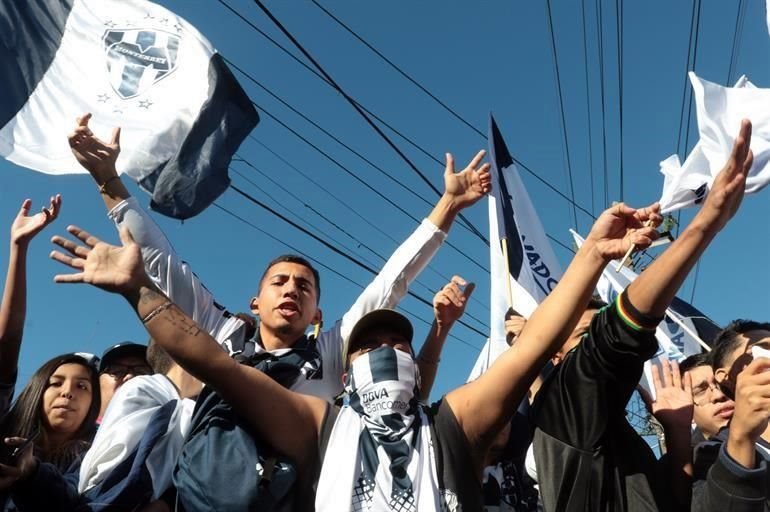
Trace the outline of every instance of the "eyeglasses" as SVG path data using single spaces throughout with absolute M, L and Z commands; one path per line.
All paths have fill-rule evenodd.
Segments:
M 134 365 L 112 364 L 105 368 L 101 373 L 110 375 L 117 380 L 122 380 L 127 375 L 141 376 L 152 375 L 153 371 L 148 365 Z
M 692 393 L 693 399 L 693 404 L 696 406 L 702 406 L 710 401 L 710 397 L 706 397 L 708 392 L 718 392 L 722 393 L 722 390 L 717 382 L 708 382 L 708 383 L 704 383 L 697 387 L 693 389 Z

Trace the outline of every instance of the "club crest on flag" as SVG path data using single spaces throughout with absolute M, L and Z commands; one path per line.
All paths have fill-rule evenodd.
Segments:
M 121 29 L 113 28 L 106 31 L 103 38 L 109 81 L 116 94 L 124 100 L 133 98 L 145 92 L 156 83 L 168 76 L 176 69 L 178 52 L 181 40 L 180 36 L 165 31 L 142 28 L 134 29 Z

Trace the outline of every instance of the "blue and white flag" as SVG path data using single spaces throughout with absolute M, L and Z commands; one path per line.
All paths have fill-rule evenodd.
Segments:
M 508 286 L 510 286 L 513 309 L 527 319 L 561 279 L 562 272 L 539 219 L 517 170 L 512 157 L 492 116 L 490 114 L 489 141 L 489 158 L 491 169 L 493 191 L 488 197 L 490 232 L 490 263 L 491 285 L 490 312 L 490 337 L 482 350 L 469 379 L 473 380 L 486 370 L 508 347 L 505 330 L 505 315 L 509 308 L 508 299 Z M 507 274 L 501 242 L 504 238 L 507 243 L 508 266 L 511 273 Z
M 664 320 L 656 327 L 656 336 L 659 346 L 658 350 L 651 360 L 654 361 L 662 357 L 679 362 L 688 356 L 701 353 L 704 349 L 700 342 L 710 346 L 720 328 L 703 313 L 689 303 L 675 297 L 665 314 Z M 609 304 L 639 276 L 630 268 L 623 266 L 616 272 L 618 261 L 614 261 L 605 268 L 597 284 L 596 290 L 602 299 Z M 650 361 L 646 362 L 642 383 L 648 391 L 653 390 L 650 368 Z M 582 246 L 584 239 L 574 231 L 570 230 L 575 242 L 578 247 Z
M 109 133 L 114 126 L 122 126 L 122 149 L 117 171 L 128 174 L 152 195 L 152 207 L 164 214 L 183 219 L 198 214 L 229 186 L 227 170 L 233 153 L 260 119 L 249 99 L 208 41 L 189 23 L 163 7 L 143 0 L 11 0 L 0 2 L 0 75 L 4 84 L 0 104 L 0 155 L 19 165 L 48 174 L 84 173 L 68 147 L 66 135 L 72 131 L 77 117 L 88 111 L 94 113 L 90 126 L 95 133 Z
M 745 76 L 741 77 L 733 87 L 726 87 L 701 79 L 691 71 L 689 75 L 695 100 L 700 138 L 682 165 L 677 155 L 672 155 L 660 163 L 660 169 L 665 178 L 660 202 L 662 213 L 668 213 L 683 208 L 699 205 L 708 193 L 717 175 L 731 154 L 736 136 L 743 118 L 751 119 L 753 126 L 751 144 L 754 160 L 746 181 L 745 190 L 747 194 L 758 192 L 770 182 L 770 114 L 766 107 L 770 101 L 770 89 L 757 88 Z

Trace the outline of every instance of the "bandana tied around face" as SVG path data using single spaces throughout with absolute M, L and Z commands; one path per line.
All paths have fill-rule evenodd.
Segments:
M 347 404 L 341 409 L 331 433 L 321 472 L 316 500 L 316 510 L 320 512 L 357 512 L 361 511 L 438 512 L 438 489 L 435 461 L 432 451 L 430 426 L 426 414 L 417 401 L 417 367 L 411 355 L 389 347 L 381 347 L 357 358 L 352 364 L 346 383 Z

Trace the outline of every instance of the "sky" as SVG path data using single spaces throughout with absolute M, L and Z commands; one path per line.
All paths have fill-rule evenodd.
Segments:
M 601 23 L 596 1 L 551 1 L 550 20 L 547 2 L 460 1 L 368 2 L 317 0 L 326 8 L 462 118 L 455 117 L 344 30 L 311 1 L 265 2 L 274 14 L 347 93 L 437 159 L 450 151 L 461 168 L 486 144 L 488 116 L 492 111 L 513 155 L 562 194 L 571 197 L 568 161 L 576 203 L 597 214 L 618 199 L 639 207 L 658 200 L 663 182 L 658 163 L 675 152 L 683 156 L 697 141 L 697 119 L 692 109 L 689 137 L 681 136 L 688 122 L 689 85 L 684 88 L 689 57 L 700 77 L 723 84 L 745 73 L 758 87 L 770 87 L 770 50 L 763 1 L 742 2 L 746 12 L 739 18 L 736 2 L 705 1 L 697 3 L 697 43 L 690 49 L 693 3 L 657 0 L 625 3 L 617 13 L 616 2 L 601 1 Z M 370 266 L 379 267 L 427 214 L 438 197 L 336 91 L 265 39 L 218 0 L 160 0 L 162 4 L 196 26 L 225 57 L 261 83 L 263 89 L 234 69 L 235 74 L 260 111 L 261 121 L 241 147 L 230 174 L 234 184 Z M 41 363 L 56 354 L 73 351 L 99 352 L 121 340 L 146 341 L 146 333 L 125 300 L 83 285 L 54 285 L 52 276 L 66 269 L 49 259 L 50 237 L 75 223 L 112 242 L 118 237 L 89 175 L 47 176 L 0 160 L 0 219 L 8 228 L 24 198 L 30 197 L 37 208 L 55 192 L 63 195 L 62 216 L 33 242 L 29 253 L 28 312 L 18 380 L 21 386 Z M 183 223 L 154 214 L 174 246 L 221 303 L 233 311 L 246 311 L 264 265 L 277 254 L 298 251 L 322 261 L 322 306 L 327 325 L 340 318 L 373 276 L 229 190 L 216 202 L 251 226 L 214 207 Z M 766 192 L 746 197 L 740 211 L 709 248 L 679 294 L 722 325 L 738 317 L 768 320 L 770 276 L 765 262 L 770 251 L 770 201 Z M 478 284 L 464 319 L 484 333 L 489 323 L 489 247 L 456 222 L 446 244 L 411 289 L 428 300 L 454 273 Z M 524 170 L 521 175 L 547 233 L 571 247 L 570 227 L 586 235 L 592 219 L 578 210 L 576 227 L 570 202 Z M 463 384 L 485 339 L 481 335 L 458 324 L 446 344 L 432 398 Z M 251 0 L 225 0 L 231 8 L 306 62 Z M 385 127 L 384 131 L 436 187 L 442 188 L 443 166 Z M 411 297 L 401 303 L 414 322 L 417 347 L 426 334 L 433 312 Z M 479 232 L 488 233 L 487 205 L 484 200 L 464 213 Z M 276 100 L 267 89 L 383 170 L 379 171 Z M 565 269 L 573 253 L 554 243 L 554 251 Z M 279 119 L 328 155 L 324 156 L 273 119 Z M 693 210 L 681 213 L 682 226 L 693 217 Z M 144 207 L 149 197 L 131 186 Z M 7 252 L 0 250 L 0 268 L 7 265 Z M 268 237 L 254 227 L 270 233 L 290 247 Z M 397 210 L 375 191 L 408 213 Z

